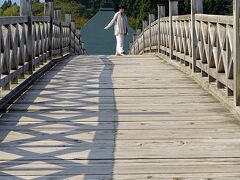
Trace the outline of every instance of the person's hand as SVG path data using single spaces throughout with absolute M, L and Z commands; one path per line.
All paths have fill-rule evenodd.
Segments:
M 107 30 L 109 28 L 105 27 L 104 29 Z

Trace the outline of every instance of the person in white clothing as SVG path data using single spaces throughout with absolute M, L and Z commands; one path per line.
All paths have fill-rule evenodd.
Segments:
M 114 33 L 116 37 L 117 44 L 116 45 L 116 55 L 121 56 L 125 55 L 124 48 L 124 39 L 125 37 L 128 33 L 128 22 L 127 17 L 125 13 L 125 9 L 124 6 L 120 5 L 118 9 L 118 12 L 116 13 L 111 21 L 104 29 L 108 29 L 115 23 L 114 29 Z

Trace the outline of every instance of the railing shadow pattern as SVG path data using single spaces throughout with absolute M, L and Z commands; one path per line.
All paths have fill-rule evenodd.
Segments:
M 81 58 L 81 61 L 75 57 L 67 60 L 56 66 L 44 76 L 10 107 L 8 112 L 2 114 L 0 124 L 1 133 L 0 136 L 1 140 L 0 151 L 1 156 L 0 165 L 0 178 L 11 179 L 38 179 L 61 178 L 89 179 L 97 177 L 100 178 L 111 179 L 114 165 L 115 139 L 118 123 L 114 92 L 111 83 L 111 77 L 114 66 L 107 58 L 103 56 L 95 61 L 93 66 L 89 61 L 91 57 Z M 105 85 L 106 81 L 110 82 L 107 93 L 105 90 Z

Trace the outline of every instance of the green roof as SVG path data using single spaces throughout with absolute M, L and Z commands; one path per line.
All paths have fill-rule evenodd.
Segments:
M 90 54 L 94 55 L 98 54 L 99 55 L 106 55 L 115 54 L 116 44 L 116 39 L 114 35 L 114 27 L 112 27 L 108 30 L 104 30 L 104 27 L 110 22 L 113 17 L 115 13 L 112 8 L 102 8 L 94 17 L 89 20 L 81 30 L 82 37 L 85 44 L 86 54 Z M 129 35 L 127 37 L 126 35 L 125 44 L 125 51 L 127 52 L 129 46 L 129 42 L 133 39 L 132 38 L 134 31 L 130 27 L 129 31 Z

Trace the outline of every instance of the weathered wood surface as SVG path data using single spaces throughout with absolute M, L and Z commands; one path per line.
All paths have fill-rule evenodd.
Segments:
M 185 65 L 192 69 L 193 73 L 197 73 L 201 72 L 203 77 L 208 77 L 209 83 L 216 82 L 217 88 L 220 89 L 226 88 L 226 96 L 233 96 L 234 103 L 235 107 L 240 105 L 240 90 L 238 70 L 240 65 L 238 64 L 239 54 L 239 13 L 240 9 L 238 0 L 233 0 L 233 16 L 221 15 L 211 15 L 203 14 L 203 0 L 191 0 L 191 14 L 187 15 L 178 15 L 178 0 L 169 0 L 169 17 L 159 17 L 147 27 L 143 26 L 142 34 L 139 32 L 137 37 L 130 43 L 129 54 L 136 55 L 147 53 L 157 53 L 162 56 L 164 55 L 167 60 L 173 60 Z M 157 9 L 161 12 L 164 13 L 165 9 Z
M 216 100 L 180 71 L 153 56 L 134 56 L 120 57 L 98 56 L 78 56 L 66 60 L 60 63 L 40 79 L 11 106 L 8 112 L 2 114 L 0 124 L 0 179 L 78 179 L 172 179 L 207 179 L 236 180 L 240 178 L 240 122 Z

